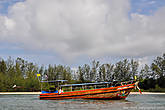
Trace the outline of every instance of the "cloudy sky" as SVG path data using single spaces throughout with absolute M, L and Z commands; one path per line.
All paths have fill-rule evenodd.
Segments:
M 155 56 L 162 55 L 165 51 L 165 0 L 0 0 L 0 57 L 4 58 L 13 57 L 11 58 L 21 57 L 28 61 L 32 61 L 38 64 L 61 64 L 75 66 L 90 62 L 94 59 L 104 62 L 115 62 L 124 58 L 135 58 L 141 63 L 149 63 Z

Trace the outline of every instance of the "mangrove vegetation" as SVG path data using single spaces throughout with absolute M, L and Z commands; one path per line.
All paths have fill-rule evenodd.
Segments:
M 125 59 L 114 64 L 110 63 L 104 64 L 102 64 L 98 61 L 93 61 L 89 64 L 85 64 L 82 66 L 78 66 L 76 70 L 75 68 L 74 70 L 70 67 L 69 66 L 57 65 L 40 66 L 31 62 L 25 61 L 25 60 L 21 58 L 13 59 L 10 57 L 6 60 L 2 58 L 0 58 L 0 90 L 1 92 L 10 91 L 40 91 L 41 87 L 41 80 L 68 80 L 68 83 L 76 83 L 93 82 L 114 81 L 114 80 L 123 81 L 134 80 L 135 75 L 140 82 L 139 85 L 142 90 L 143 88 L 143 91 L 150 91 L 165 92 L 165 54 L 161 55 L 163 56 L 159 56 L 154 59 L 150 65 L 145 64 L 143 67 L 139 66 L 139 65 L 138 61 L 131 59 L 132 60 Z

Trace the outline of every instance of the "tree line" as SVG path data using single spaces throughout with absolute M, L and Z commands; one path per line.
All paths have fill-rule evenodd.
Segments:
M 132 60 L 125 59 L 114 64 L 110 63 L 102 64 L 98 61 L 92 61 L 91 64 L 85 64 L 82 66 L 78 66 L 77 70 L 72 70 L 71 67 L 67 66 L 59 65 L 48 65 L 48 67 L 43 66 L 40 66 L 31 62 L 25 61 L 24 59 L 20 58 L 15 59 L 15 60 L 10 57 L 6 60 L 2 58 L 0 58 L 0 91 L 40 91 L 41 84 L 40 81 L 43 80 L 68 80 L 68 83 L 74 83 L 95 82 L 112 81 L 116 80 L 119 81 L 123 81 L 134 80 L 135 75 L 140 82 L 139 87 L 147 91 L 165 91 L 165 58 L 165 54 L 161 55 L 163 56 L 159 56 L 154 59 L 150 65 L 144 64 L 146 65 L 141 68 L 140 69 L 138 61 L 131 59 Z

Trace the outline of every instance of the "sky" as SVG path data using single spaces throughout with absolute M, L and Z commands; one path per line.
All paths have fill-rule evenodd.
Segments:
M 72 67 L 75 67 L 79 65 L 88 64 L 93 60 L 98 60 L 104 63 L 114 63 L 125 58 L 138 60 L 140 65 L 149 64 L 157 56 L 161 56 L 165 51 L 165 0 L 0 0 L 0 57 L 6 59 L 10 56 L 14 58 L 20 57 L 24 59 L 40 65 L 57 64 L 68 65 Z

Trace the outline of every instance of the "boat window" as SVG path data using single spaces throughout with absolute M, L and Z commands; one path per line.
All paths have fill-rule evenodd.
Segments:
M 122 85 L 118 83 L 114 85 L 116 86 L 114 87 L 118 86 L 120 86 Z

